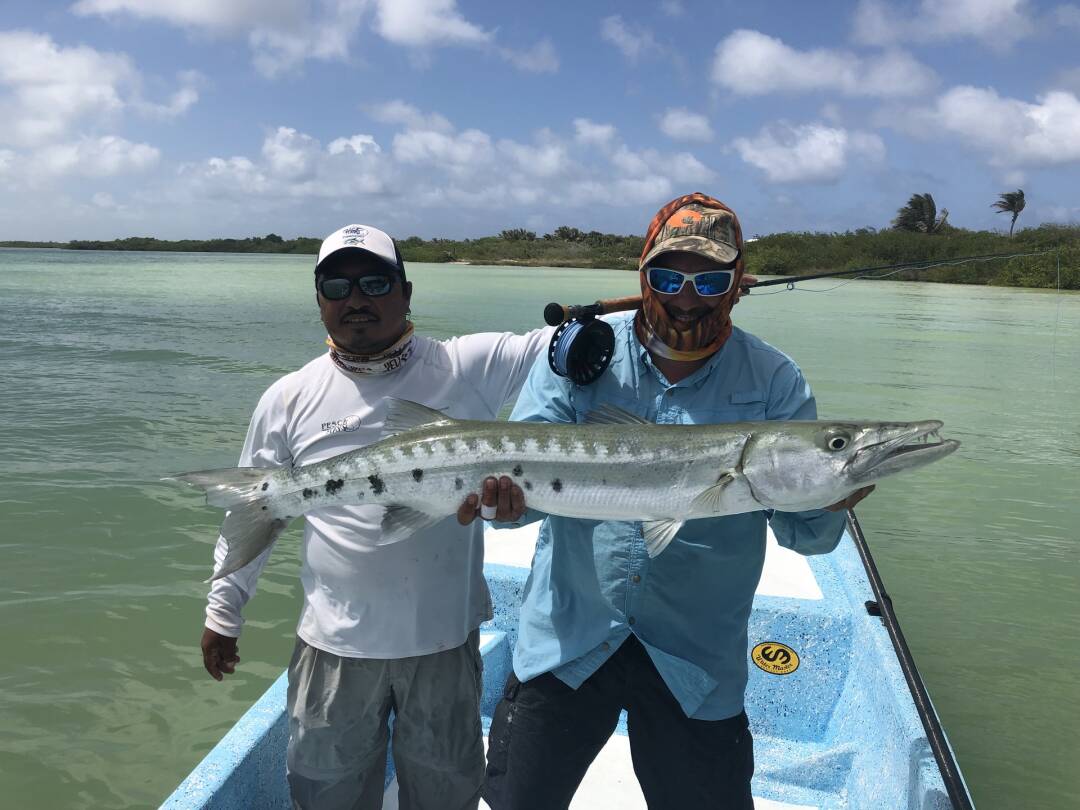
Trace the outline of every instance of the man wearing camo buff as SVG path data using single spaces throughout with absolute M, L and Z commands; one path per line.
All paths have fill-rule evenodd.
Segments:
M 567 808 L 585 773 L 626 712 L 633 765 L 649 808 L 752 809 L 753 742 L 743 705 L 747 676 L 748 621 L 765 554 L 767 523 L 781 544 L 803 554 L 826 553 L 838 544 L 845 522 L 844 510 L 869 493 L 869 487 L 828 508 L 796 513 L 767 511 L 687 521 L 662 555 L 649 559 L 639 523 L 574 519 L 526 512 L 525 520 L 543 518 L 531 571 L 524 593 L 512 671 L 491 724 L 484 798 L 493 810 L 557 810 Z M 596 382 L 581 387 L 551 372 L 546 361 L 534 364 L 511 419 L 577 423 L 602 404 L 613 404 L 655 424 L 692 424 L 816 418 L 816 403 L 798 366 L 786 355 L 733 325 L 730 316 L 745 274 L 739 220 L 728 206 L 701 193 L 673 199 L 658 212 L 650 225 L 640 263 L 643 304 L 638 312 L 607 317 L 616 334 L 612 363 Z

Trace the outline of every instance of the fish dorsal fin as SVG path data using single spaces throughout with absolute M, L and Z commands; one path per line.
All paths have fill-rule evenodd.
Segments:
M 456 420 L 436 410 L 415 402 L 391 397 L 387 397 L 386 414 L 383 429 L 383 436 L 388 437 L 410 430 L 419 428 L 453 424 Z
M 728 472 L 721 476 L 718 482 L 695 497 L 691 504 L 690 513 L 694 515 L 719 515 L 725 512 L 722 505 L 722 497 L 726 487 L 735 480 L 735 474 Z
M 628 411 L 613 405 L 605 403 L 600 405 L 589 411 L 584 420 L 583 424 L 604 424 L 608 425 L 627 424 L 634 424 L 638 425 L 651 424 L 646 420 Z
M 680 519 L 663 519 L 654 521 L 646 521 L 642 523 L 643 536 L 645 540 L 647 553 L 650 558 L 656 557 L 669 545 L 685 522 Z

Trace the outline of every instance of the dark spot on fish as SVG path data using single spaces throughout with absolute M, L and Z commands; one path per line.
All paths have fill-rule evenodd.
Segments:
M 269 482 L 264 482 L 262 485 L 261 490 L 266 491 L 267 490 L 269 486 Z
M 424 474 L 424 470 L 417 468 L 412 471 L 412 476 L 417 483 L 421 482 Z
M 562 488 L 562 483 L 560 479 L 554 479 L 551 483 L 552 489 L 557 493 L 561 492 Z
M 463 480 L 460 478 L 455 478 L 454 484 L 456 490 L 461 490 L 463 487 Z
M 607 485 L 606 478 L 602 478 L 602 485 Z
M 529 481 L 525 481 L 524 484 L 524 488 L 527 490 L 531 491 L 533 487 L 532 483 Z
M 328 480 L 325 485 L 325 488 L 328 495 L 332 495 L 342 488 L 344 484 L 344 479 L 337 479 L 335 480 Z
M 264 505 L 264 506 L 261 507 L 262 511 L 266 511 L 268 507 Z
M 361 498 L 365 497 L 365 495 L 364 491 L 360 490 L 358 490 L 356 494 L 357 494 L 357 497 Z
M 305 488 L 302 493 L 302 494 L 305 499 L 313 497 L 316 494 L 315 491 L 309 488 Z
M 374 494 L 379 495 L 385 491 L 385 485 L 381 478 L 378 475 L 375 474 L 368 476 L 368 479 Z
M 522 465 L 518 464 L 513 468 L 512 473 L 515 477 L 520 477 L 523 473 Z

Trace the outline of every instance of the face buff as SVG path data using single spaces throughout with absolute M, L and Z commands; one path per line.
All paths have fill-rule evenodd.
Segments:
M 737 298 L 744 270 L 741 228 L 733 211 L 719 201 L 699 192 L 674 199 L 659 210 L 650 223 L 640 261 L 642 305 L 634 320 L 635 333 L 639 341 L 653 353 L 671 360 L 690 361 L 705 358 L 716 352 L 731 334 L 732 326 L 730 312 Z M 706 315 L 692 324 L 684 325 L 671 320 L 658 295 L 649 285 L 644 270 L 647 260 L 668 250 L 681 250 L 698 253 L 719 260 L 724 249 L 738 252 L 735 261 L 736 274 L 732 288 L 721 297 L 719 304 Z
M 409 321 L 402 337 L 387 349 L 375 355 L 361 355 L 350 353 L 335 344 L 332 338 L 328 336 L 326 341 L 331 359 L 337 367 L 347 372 L 366 375 L 380 375 L 395 371 L 404 365 L 412 355 L 414 350 L 414 325 Z

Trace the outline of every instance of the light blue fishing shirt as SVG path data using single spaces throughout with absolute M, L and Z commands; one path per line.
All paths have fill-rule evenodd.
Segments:
M 663 679 L 688 716 L 708 720 L 728 718 L 742 711 L 748 668 L 747 624 L 764 561 L 767 519 L 779 543 L 802 554 L 826 553 L 837 546 L 845 524 L 845 513 L 820 510 L 795 513 L 766 511 L 687 521 L 667 549 L 653 560 L 647 556 L 640 523 L 585 520 L 546 515 L 530 510 L 522 521 L 543 518 L 530 574 L 524 591 L 519 633 L 513 657 L 514 672 L 522 682 L 549 671 L 575 689 L 602 665 L 632 633 L 642 642 Z M 521 421 L 582 422 L 587 412 L 608 402 L 657 424 L 702 424 L 757 420 L 816 419 L 816 402 L 798 366 L 780 351 L 738 328 L 706 365 L 677 383 L 667 382 L 635 335 L 630 314 L 607 319 L 615 329 L 615 349 L 610 367 L 595 383 L 582 387 L 552 373 L 545 357 L 535 363 L 510 419 Z

